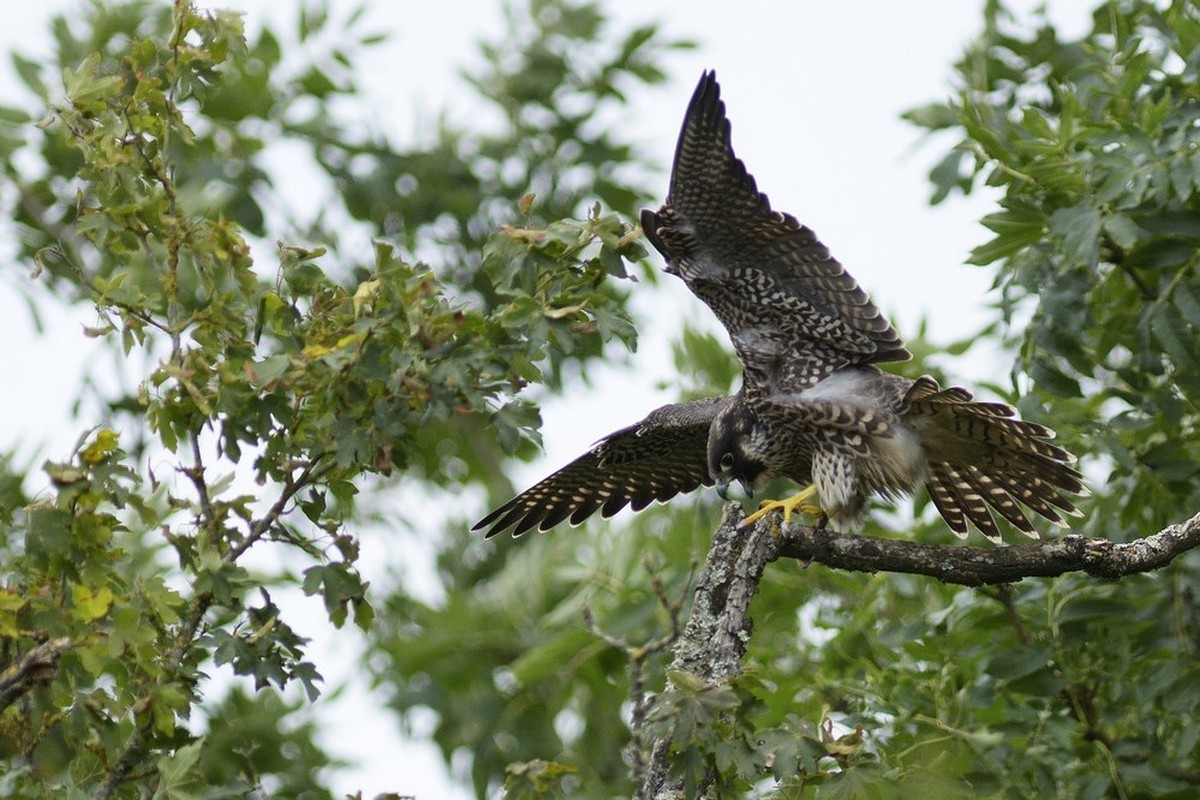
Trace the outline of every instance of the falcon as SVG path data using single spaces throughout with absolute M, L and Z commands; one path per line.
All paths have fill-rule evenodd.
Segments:
M 1032 537 L 1038 536 L 1024 509 L 1060 526 L 1079 513 L 1066 495 L 1086 492 L 1072 455 L 1054 443 L 1050 428 L 1016 418 L 1014 408 L 997 402 L 977 402 L 965 388 L 942 388 L 928 375 L 913 380 L 881 371 L 877 365 L 911 358 L 895 329 L 811 230 L 790 215 L 775 211 L 732 149 L 729 124 L 714 72 L 705 72 L 691 98 L 677 145 L 667 199 L 660 209 L 640 214 L 644 235 L 666 261 L 665 272 L 679 277 L 722 323 L 744 368 L 742 386 L 735 395 L 662 406 L 639 422 L 605 436 L 586 453 L 487 515 L 473 527 L 491 536 L 511 528 L 515 537 L 535 528 L 544 531 L 566 520 L 577 525 L 599 510 L 605 518 L 628 506 L 635 510 L 714 483 L 722 497 L 735 480 L 750 495 L 775 479 L 786 478 L 805 488 L 788 499 L 767 501 L 742 524 L 781 510 L 786 522 L 797 509 L 839 530 L 859 529 L 872 496 L 892 500 L 925 484 L 934 505 L 952 531 L 964 538 L 971 524 L 992 541 L 1001 538 L 995 514 Z

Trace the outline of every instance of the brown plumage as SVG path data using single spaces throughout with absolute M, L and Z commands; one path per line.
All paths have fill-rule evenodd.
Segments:
M 474 526 L 474 530 L 490 527 L 487 538 L 512 526 L 515 537 L 535 528 L 544 531 L 565 520 L 577 525 L 599 510 L 606 519 L 629 504 L 637 512 L 653 501 L 664 502 L 679 494 L 714 484 L 707 466 L 706 448 L 711 422 L 732 398 L 722 397 L 681 404 L 671 404 L 655 410 L 640 422 L 609 434 L 578 458 L 487 515 Z
M 729 124 L 714 73 L 704 73 L 691 99 L 677 146 L 668 196 L 660 210 L 641 212 L 645 235 L 666 260 L 666 272 L 679 276 L 722 322 L 744 367 L 743 386 L 736 395 L 659 408 L 639 423 L 606 436 L 590 451 L 485 517 L 474 528 L 489 528 L 488 537 L 511 527 L 516 535 L 536 527 L 542 531 L 566 519 L 576 525 L 599 509 L 605 517 L 628 505 L 635 509 L 714 482 L 720 491 L 736 479 L 749 493 L 780 476 L 819 490 L 822 512 L 836 528 L 860 525 L 871 496 L 893 498 L 926 483 L 935 506 L 952 530 L 963 536 L 972 524 L 992 540 L 1001 536 L 994 513 L 1027 534 L 1037 535 L 1023 508 L 1059 525 L 1077 512 L 1065 495 L 1085 492 L 1071 455 L 1054 443 L 1050 428 L 1015 418 L 1015 410 L 1003 403 L 975 402 L 966 388 L 942 388 L 929 376 L 914 381 L 882 372 L 874 365 L 911 357 L 902 340 L 864 291 L 806 226 L 773 209 L 732 149 Z
M 1037 532 L 1021 509 L 1023 505 L 1059 527 L 1067 527 L 1062 515 L 1078 516 L 1079 512 L 1061 493 L 1086 494 L 1080 473 L 1070 466 L 1075 458 L 1064 449 L 1050 442 L 1055 432 L 1042 425 L 1014 418 L 1015 409 L 1003 403 L 972 402 L 971 393 L 956 386 L 942 391 L 931 377 L 922 377 L 908 390 L 903 416 L 918 431 L 928 464 L 925 481 L 934 504 L 953 531 L 965 537 L 969 520 L 988 537 L 998 541 L 1000 533 L 988 508 L 992 509 L 1025 534 L 1036 537 Z
M 667 199 L 658 211 L 642 210 L 641 223 L 647 238 L 667 260 L 666 271 L 682 278 L 692 292 L 708 305 L 728 331 L 734 347 L 745 368 L 744 381 L 749 388 L 802 388 L 845 366 L 908 360 L 911 356 L 895 330 L 853 278 L 809 229 L 790 215 L 775 211 L 731 146 L 731 129 L 713 72 L 704 73 L 690 101 L 678 142 Z
M 924 481 L 939 512 L 956 535 L 965 536 L 970 522 L 991 540 L 1001 537 L 993 511 L 1028 535 L 1037 533 L 1021 509 L 1022 505 L 1057 525 L 1065 525 L 1063 516 L 1078 513 L 1062 493 L 1084 493 L 1081 476 L 1071 465 L 1074 456 L 1050 441 L 1055 434 L 1043 425 L 1013 418 L 1015 410 L 1003 403 L 973 402 L 971 393 L 960 387 L 942 389 L 927 375 L 915 381 L 882 372 L 870 365 L 844 369 L 800 392 L 780 392 L 755 401 L 740 394 L 714 420 L 709 439 L 709 464 L 719 488 L 737 479 L 749 494 L 781 476 L 801 485 L 816 484 L 822 508 L 836 530 L 859 528 L 871 496 L 892 498 L 913 492 Z

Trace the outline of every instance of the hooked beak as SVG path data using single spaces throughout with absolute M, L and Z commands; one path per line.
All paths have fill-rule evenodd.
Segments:
M 728 496 L 729 476 L 718 476 L 715 480 L 716 491 L 719 497 L 724 501 L 729 499 Z
M 726 475 L 721 475 L 716 477 L 715 482 L 716 491 L 719 497 L 723 500 L 728 500 L 729 488 L 731 477 Z M 739 479 L 739 483 L 742 488 L 744 493 L 747 498 L 752 498 L 754 494 L 754 488 L 751 481 L 744 479 Z

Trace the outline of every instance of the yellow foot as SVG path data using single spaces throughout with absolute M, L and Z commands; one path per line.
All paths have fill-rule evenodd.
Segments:
M 793 496 L 778 500 L 764 500 L 757 511 L 747 516 L 741 523 L 741 527 L 749 527 L 766 515 L 775 511 L 782 511 L 784 516 L 784 524 L 790 522 L 791 515 L 797 511 L 816 518 L 824 518 L 822 510 L 818 505 L 807 502 L 817 494 L 816 486 L 810 485 Z

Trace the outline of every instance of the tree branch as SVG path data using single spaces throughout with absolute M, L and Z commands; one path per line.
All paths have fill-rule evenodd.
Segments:
M 1183 553 L 1200 545 L 1200 513 L 1185 522 L 1172 525 L 1146 538 L 1123 543 L 1072 535 L 1027 545 L 990 547 L 948 546 L 839 533 L 796 525 L 785 525 L 780 532 L 779 556 L 820 563 L 833 568 L 869 572 L 885 571 L 929 576 L 946 583 L 968 586 L 1009 583 L 1028 577 L 1052 577 L 1075 571 L 1110 580 L 1162 568 Z M 775 523 L 767 517 L 756 527 L 772 527 Z
M 295 494 L 331 469 L 327 467 L 323 473 L 316 466 L 322 456 L 318 455 L 308 462 L 297 479 L 288 478 L 280 492 L 280 496 L 264 516 L 257 520 L 244 540 L 224 554 L 222 562 L 231 565 L 267 533 L 276 524 Z M 96 800 L 109 800 L 145 755 L 146 740 L 143 728 L 135 727 L 124 744 L 120 756 L 109 772 L 96 795 Z M 210 590 L 192 598 L 185 618 L 176 637 L 175 645 L 164 662 L 169 665 L 181 665 L 194 643 L 205 614 L 213 603 L 214 595 Z M 196 437 L 192 436 L 196 460 L 195 468 L 184 469 L 184 473 L 195 483 L 205 509 L 201 515 L 211 519 L 212 509 L 203 475 L 203 469 Z
M 18 663 L 12 666 L 0 674 L 0 712 L 12 704 L 17 698 L 31 690 L 35 685 L 48 683 L 55 675 L 59 658 L 71 645 L 70 639 L 64 637 L 50 640 L 36 646 L 23 655 Z
M 586 627 L 594 635 L 611 646 L 624 652 L 629 662 L 631 709 L 631 740 L 626 750 L 632 765 L 632 773 L 635 785 L 640 786 L 644 783 L 646 770 L 645 749 L 642 737 L 648 715 L 653 705 L 654 697 L 647 692 L 645 686 L 645 664 L 651 655 L 664 651 L 676 642 L 681 634 L 680 619 L 682 601 L 674 602 L 669 598 L 662 581 L 653 571 L 653 565 L 647 557 L 645 567 L 650 576 L 651 585 L 662 608 L 667 612 L 672 627 L 667 634 L 636 645 L 602 630 L 596 624 L 589 607 L 585 605 L 582 610 Z
M 716 532 L 703 570 L 698 578 L 690 618 L 674 649 L 675 656 L 669 670 L 685 672 L 714 686 L 722 685 L 741 671 L 740 662 L 746 651 L 752 628 L 748 605 L 756 594 L 765 565 L 778 558 L 782 538 L 772 533 L 769 525 L 759 525 L 747 531 L 738 527 L 743 515 L 739 505 L 726 504 L 721 522 Z M 644 800 L 672 800 L 683 797 L 683 784 L 669 779 L 673 741 L 667 734 L 654 743 L 644 781 L 638 788 L 638 797 Z
M 696 587 L 693 608 L 685 630 L 675 644 L 675 656 L 670 669 L 683 671 L 716 687 L 739 674 L 752 629 L 749 607 L 767 563 L 786 557 L 821 563 L 832 568 L 871 572 L 884 571 L 931 576 L 945 583 L 969 586 L 1010 583 L 1028 577 L 1052 577 L 1076 570 L 1111 580 L 1164 567 L 1181 554 L 1200 545 L 1200 514 L 1146 538 L 1125 543 L 1074 536 L 1027 545 L 1007 547 L 946 546 L 839 533 L 794 524 L 778 529 L 777 521 L 768 517 L 749 529 L 740 528 L 744 515 L 738 503 L 727 504 Z M 636 788 L 638 800 L 676 800 L 683 797 L 683 784 L 670 776 L 674 743 L 669 733 L 654 742 L 643 782 Z

